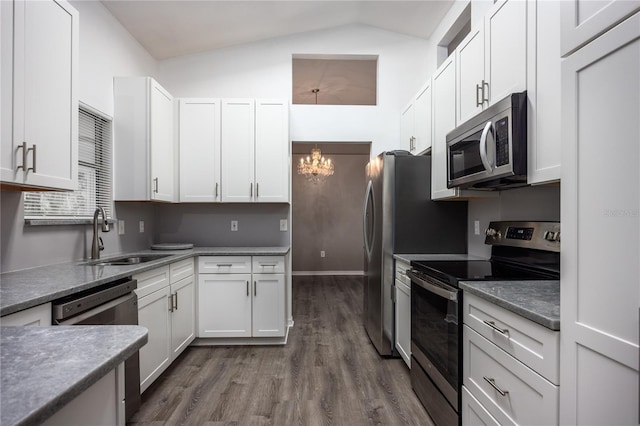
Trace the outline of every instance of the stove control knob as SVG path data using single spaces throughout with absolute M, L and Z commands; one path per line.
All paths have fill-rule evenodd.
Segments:
M 551 242 L 559 242 L 560 240 L 560 232 L 548 231 L 544 233 L 544 239 Z
M 492 228 L 487 228 L 485 232 L 486 236 L 489 237 L 497 238 L 497 239 L 501 238 L 501 233 Z

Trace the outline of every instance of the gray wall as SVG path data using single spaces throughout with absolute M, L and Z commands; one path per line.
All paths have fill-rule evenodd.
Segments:
M 92 243 L 92 227 L 88 225 L 40 226 L 25 226 L 24 219 L 22 192 L 2 190 L 0 194 L 0 260 L 0 272 L 7 272 L 34 267 L 85 259 L 89 257 Z M 152 241 L 154 222 L 153 205 L 146 203 L 116 203 L 115 215 L 118 219 L 125 220 L 125 235 L 118 235 L 115 225 L 108 234 L 100 232 L 105 247 L 102 256 L 124 252 L 129 252 L 148 248 Z M 140 220 L 145 221 L 145 232 L 140 234 L 138 225 Z
M 560 221 L 560 185 L 550 185 L 548 186 L 533 186 L 501 191 L 498 198 L 472 200 L 468 202 L 468 253 L 489 258 L 491 253 L 490 246 L 484 244 L 484 232 L 488 226 L 490 221 L 505 220 Z M 474 235 L 474 220 L 480 220 L 480 235 Z
M 362 232 L 362 205 L 366 188 L 365 181 L 365 167 L 369 160 L 369 155 L 328 155 L 334 163 L 335 173 L 323 183 L 315 184 L 309 182 L 294 170 L 292 176 L 292 272 L 309 272 L 336 271 L 351 272 L 363 270 Z M 297 164 L 302 156 L 293 154 L 293 165 Z M 326 258 L 320 258 L 320 250 L 325 250 Z
M 245 204 L 155 204 L 155 224 L 154 243 L 178 243 L 183 242 L 192 243 L 197 246 L 289 246 L 289 231 L 283 232 L 279 230 L 281 219 L 289 219 L 289 204 L 269 204 L 249 203 Z M 238 231 L 231 231 L 231 220 L 238 220 Z

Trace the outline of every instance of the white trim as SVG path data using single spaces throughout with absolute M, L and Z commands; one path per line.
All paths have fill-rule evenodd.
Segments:
M 363 276 L 365 271 L 292 271 L 292 276 L 302 276 L 306 275 L 315 276 L 330 276 L 334 275 L 357 276 Z

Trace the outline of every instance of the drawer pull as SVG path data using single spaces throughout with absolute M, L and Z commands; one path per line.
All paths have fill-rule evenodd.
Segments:
M 274 268 L 278 265 L 275 263 L 271 263 L 267 264 L 263 263 L 260 263 L 260 266 L 263 267 L 272 267 Z
M 483 376 L 483 379 L 488 383 L 502 396 L 507 396 L 505 395 L 510 392 L 507 391 L 504 391 L 498 387 L 495 383 L 495 380 L 492 378 L 488 378 L 485 376 Z
M 218 264 L 215 266 L 220 267 L 231 267 L 234 265 L 232 264 Z
M 484 323 L 491 328 L 506 336 L 508 339 L 509 335 L 509 330 L 507 329 L 502 329 L 496 326 L 494 321 L 488 321 L 484 320 L 483 323 Z

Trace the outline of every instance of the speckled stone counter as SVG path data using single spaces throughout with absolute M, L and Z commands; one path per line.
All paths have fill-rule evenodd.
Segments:
M 556 280 L 548 281 L 461 281 L 459 284 L 461 288 L 508 310 L 527 318 L 552 330 L 560 330 L 560 283 Z
M 148 332 L 146 328 L 138 326 L 56 326 L 52 327 L 0 327 L 0 362 L 2 371 L 0 377 L 0 424 L 5 426 L 41 423 L 55 413 L 142 347 L 147 342 Z
M 42 304 L 121 278 L 163 266 L 186 258 L 204 255 L 285 255 L 289 252 L 289 247 L 198 247 L 187 250 L 168 251 L 158 250 L 149 250 L 105 256 L 102 260 L 127 255 L 132 256 L 144 254 L 168 255 L 157 260 L 135 265 L 102 266 L 96 265 L 88 265 L 86 260 L 53 265 L 0 274 L 0 317 Z
M 408 263 L 412 261 L 431 261 L 454 260 L 484 260 L 485 258 L 473 255 L 465 254 L 394 254 L 395 259 L 404 261 Z

